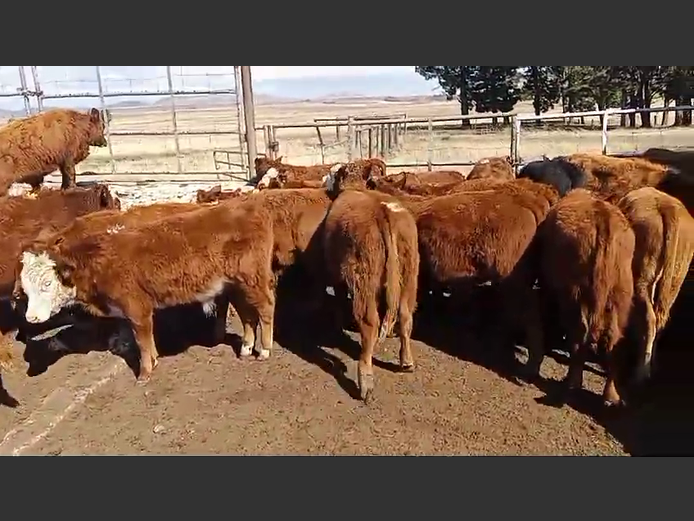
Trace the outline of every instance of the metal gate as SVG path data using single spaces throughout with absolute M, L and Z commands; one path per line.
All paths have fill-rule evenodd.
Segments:
M 244 136 L 244 125 L 239 66 L 202 67 L 184 66 L 2 66 L 0 70 L 0 121 L 58 107 L 84 109 L 95 107 L 108 111 L 109 116 L 106 128 L 108 148 L 92 149 L 89 157 L 77 166 L 78 173 L 93 172 L 96 179 L 121 182 L 151 181 L 197 181 L 244 180 L 248 178 L 248 157 Z M 225 160 L 218 158 L 221 150 Z

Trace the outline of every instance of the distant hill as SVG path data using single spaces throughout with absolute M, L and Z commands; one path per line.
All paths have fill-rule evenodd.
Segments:
M 256 105 L 292 103 L 303 101 L 316 101 L 328 103 L 346 103 L 369 99 L 374 99 L 395 101 L 405 99 L 428 98 L 441 93 L 435 82 L 427 81 L 413 73 L 384 73 L 365 76 L 350 76 L 344 77 L 316 76 L 259 80 L 254 81 L 254 96 Z M 197 107 L 228 106 L 235 103 L 235 97 L 228 95 L 208 96 L 176 96 L 176 106 L 192 109 Z M 108 108 L 121 109 L 136 108 L 146 106 L 167 106 L 170 102 L 167 96 L 149 96 L 151 97 L 110 99 L 106 99 Z M 73 98 L 67 99 L 46 100 L 45 107 L 62 107 L 83 108 L 98 105 L 98 98 L 84 99 Z M 19 117 L 24 115 L 23 102 L 21 98 L 5 99 L 0 103 L 0 118 Z M 154 90 L 151 85 L 133 80 L 129 84 L 127 91 Z M 79 91 L 96 91 L 96 85 L 79 85 Z

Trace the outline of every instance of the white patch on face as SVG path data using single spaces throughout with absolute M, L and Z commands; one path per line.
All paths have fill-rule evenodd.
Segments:
M 261 179 L 258 183 L 258 187 L 265 187 L 269 186 L 270 180 L 274 179 L 278 177 L 279 173 L 277 169 L 272 166 Z
M 125 226 L 121 224 L 118 224 L 114 226 L 109 228 L 106 230 L 107 234 L 117 234 L 117 233 L 125 228 Z
M 399 203 L 395 202 L 382 202 L 383 205 L 389 210 L 395 212 L 399 212 L 404 211 L 404 209 Z
M 22 288 L 27 297 L 27 308 L 25 317 L 28 323 L 41 323 L 46 321 L 66 306 L 72 303 L 76 296 L 76 288 L 64 286 L 59 279 L 55 269 L 56 263 L 44 252 L 37 254 L 25 251 L 22 255 L 22 269 L 20 275 Z
M 490 160 L 488 159 L 482 159 L 484 160 L 480 160 L 478 164 L 483 165 L 489 164 L 490 162 Z
M 329 174 L 323 177 L 323 185 L 330 191 L 334 191 L 336 183 L 337 173 L 343 166 L 342 164 L 338 163 L 331 167 Z

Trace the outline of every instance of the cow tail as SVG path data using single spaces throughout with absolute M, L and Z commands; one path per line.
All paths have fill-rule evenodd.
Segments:
M 682 283 L 678 280 L 681 275 L 682 268 L 680 264 L 683 260 L 679 250 L 679 238 L 684 229 L 677 218 L 676 210 L 670 207 L 661 208 L 663 223 L 663 247 L 661 251 L 660 266 L 661 276 L 654 289 L 653 300 L 653 306 L 656 317 L 657 328 L 664 326 L 669 317 L 669 306 L 672 302 L 672 294 L 678 291 L 678 286 Z
M 582 341 L 598 344 L 605 330 L 607 308 L 612 286 L 614 282 L 613 278 L 617 275 L 614 271 L 616 262 L 616 244 L 608 224 L 599 218 L 595 220 L 596 230 L 594 250 L 592 287 L 594 291 L 594 308 L 588 311 L 586 319 L 586 336 Z
M 386 302 L 386 310 L 384 318 L 380 328 L 378 342 L 383 342 L 393 329 L 398 315 L 402 288 L 402 282 L 400 272 L 400 263 L 397 238 L 395 234 L 394 212 L 387 205 L 388 203 L 383 203 L 382 208 L 384 215 L 384 226 L 382 232 L 385 246 L 386 260 L 386 286 L 385 290 Z

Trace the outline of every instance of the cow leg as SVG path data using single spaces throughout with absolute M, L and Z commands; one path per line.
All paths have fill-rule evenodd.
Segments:
M 400 303 L 398 321 L 399 325 L 400 347 L 400 367 L 403 372 L 410 372 L 414 371 L 415 366 L 411 348 L 411 335 L 413 327 L 413 302 L 408 302 L 403 299 Z
M 568 372 L 564 382 L 569 390 L 581 389 L 583 386 L 583 376 L 584 366 L 588 356 L 589 348 L 583 343 L 572 343 L 571 353 Z
M 528 359 L 526 363 L 525 370 L 527 377 L 531 379 L 539 378 L 541 369 L 545 354 L 545 343 L 542 316 L 540 310 L 540 304 L 537 292 L 530 288 L 526 294 L 528 299 L 525 314 L 525 342 L 528 353 Z
M 263 300 L 257 306 L 257 310 L 260 326 L 260 337 L 261 348 L 258 354 L 258 360 L 265 360 L 270 357 L 274 341 L 274 334 L 273 330 L 274 326 L 275 296 L 271 288 L 268 287 L 264 293 Z
M 64 189 L 72 188 L 76 186 L 76 174 L 75 167 L 74 163 L 72 159 L 67 159 L 60 166 L 60 171 L 62 176 L 62 180 L 61 189 L 66 190 Z
M 640 345 L 640 361 L 635 374 L 635 383 L 639 385 L 650 377 L 653 351 L 656 336 L 657 320 L 651 300 L 647 294 L 637 288 L 634 305 L 634 322 L 638 327 L 637 335 Z
M 229 298 L 223 294 L 215 298 L 216 315 L 215 330 L 215 342 L 219 344 L 223 343 L 226 337 L 226 327 L 229 304 Z
M 255 344 L 255 333 L 258 323 L 258 316 L 255 309 L 246 302 L 245 297 L 235 292 L 231 294 L 232 302 L 241 322 L 243 329 L 242 346 L 241 344 L 240 357 L 247 357 L 252 354 Z
M 152 372 L 158 363 L 158 352 L 155 344 L 153 330 L 153 320 L 151 312 L 147 317 L 142 317 L 135 320 L 131 319 L 134 336 L 140 351 L 140 370 L 138 378 L 138 382 L 145 383 L 151 378 Z
M 354 316 L 358 324 L 361 340 L 361 352 L 360 359 L 358 363 L 358 385 L 361 399 L 368 404 L 373 396 L 374 384 L 373 366 L 372 362 L 375 346 L 378 338 L 379 326 L 379 317 L 376 299 L 368 299 L 363 306 L 359 306 L 360 297 L 362 292 L 357 291 L 353 297 L 353 302 Z
M 617 358 L 615 355 L 614 350 L 610 350 L 607 354 L 607 358 L 605 366 L 606 370 L 606 380 L 603 392 L 603 402 L 606 407 L 611 407 L 621 405 L 622 400 L 616 388 L 615 382 L 615 378 L 618 369 Z

